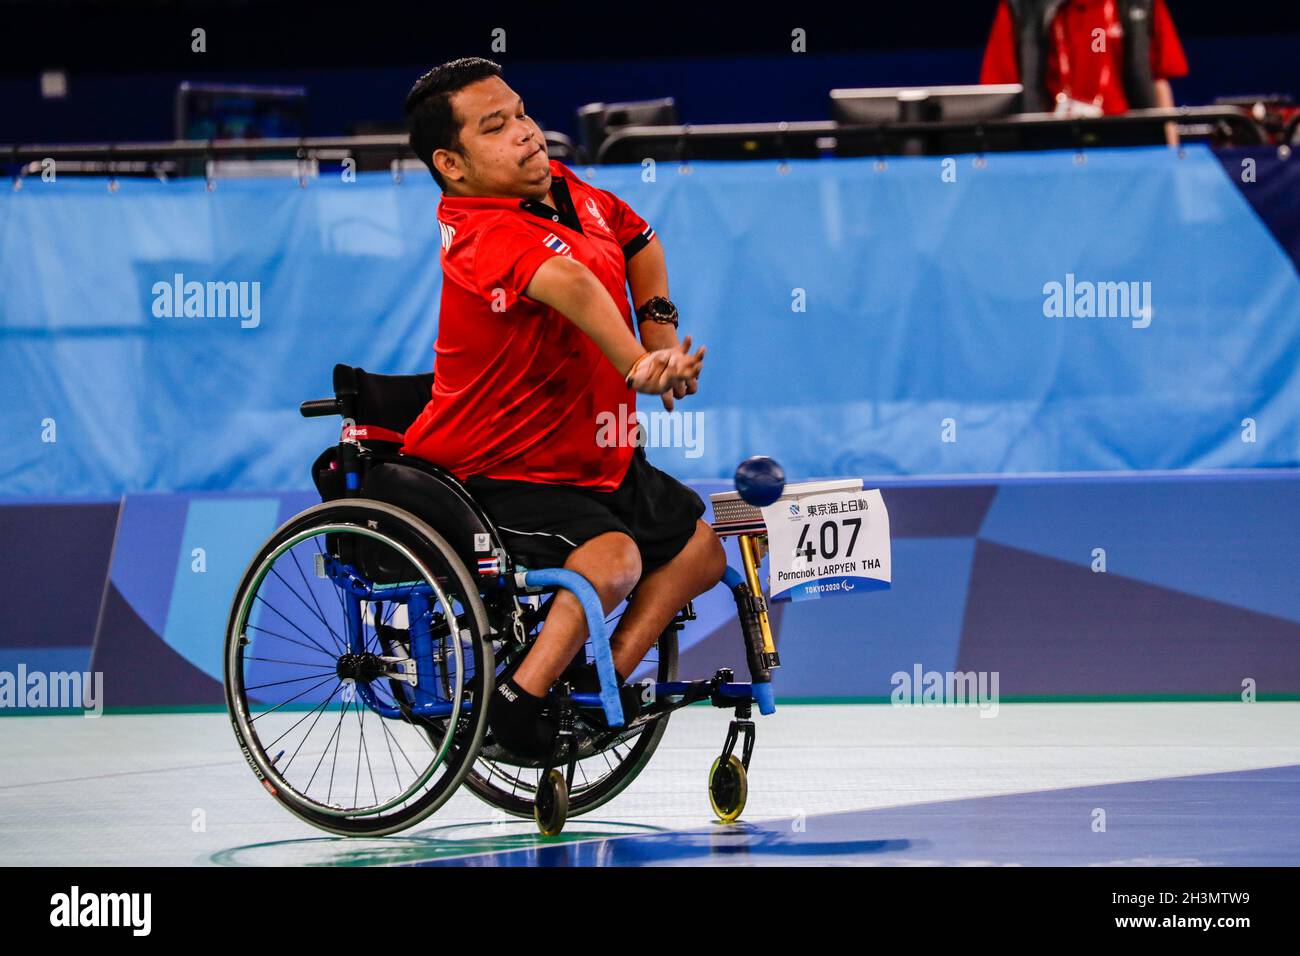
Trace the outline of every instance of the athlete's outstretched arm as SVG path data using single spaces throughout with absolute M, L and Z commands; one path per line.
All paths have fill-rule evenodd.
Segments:
M 657 234 L 651 241 L 627 261 L 626 268 L 634 310 L 638 309 L 651 298 L 658 296 L 669 298 L 669 287 L 665 253 Z M 649 320 L 639 323 L 640 339 L 648 350 L 675 347 L 678 343 L 677 329 L 669 324 Z
M 627 260 L 626 268 L 634 309 L 638 308 L 651 298 L 657 296 L 670 297 L 665 252 L 657 234 L 650 242 Z M 641 341 L 648 350 L 678 348 L 680 344 L 676 326 L 648 319 L 638 324 Z M 675 400 L 696 392 L 698 388 L 697 379 L 691 379 L 662 394 L 661 399 L 666 409 L 673 410 Z
M 632 385 L 639 393 L 660 394 L 698 376 L 705 350 L 701 347 L 694 356 L 689 354 L 689 338 L 677 348 L 656 350 L 648 354 L 632 333 L 607 290 L 587 267 L 565 256 L 553 256 L 537 269 L 524 292 L 527 297 L 556 309 L 590 337 L 619 372 L 624 377 L 641 356 L 647 355 L 637 366 Z

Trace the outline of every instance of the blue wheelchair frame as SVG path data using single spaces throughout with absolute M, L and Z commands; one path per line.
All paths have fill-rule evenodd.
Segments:
M 428 616 L 435 596 L 429 584 L 371 586 L 356 569 L 329 555 L 324 560 L 324 573 L 344 595 L 348 626 L 347 645 L 354 654 L 365 653 L 362 601 L 406 602 L 411 646 L 409 655 L 415 664 L 417 699 L 409 706 L 409 715 L 442 719 L 452 714 L 452 701 L 418 700 L 419 688 L 431 686 L 436 680 L 436 663 Z M 514 583 L 521 588 L 566 589 L 580 601 L 586 619 L 601 687 L 600 693 L 573 693 L 569 698 L 579 707 L 602 708 L 609 727 L 616 728 L 625 724 L 602 606 L 594 587 L 580 574 L 569 569 L 553 568 L 518 571 Z M 710 689 L 722 700 L 755 701 L 764 716 L 776 711 L 770 680 L 747 683 L 720 681 Z M 371 710 L 386 718 L 400 719 L 405 716 L 401 708 L 380 701 L 366 682 L 358 682 L 358 693 Z M 678 681 L 654 683 L 655 699 L 688 696 L 704 682 Z M 723 581 L 735 595 L 745 580 L 740 573 L 728 565 Z

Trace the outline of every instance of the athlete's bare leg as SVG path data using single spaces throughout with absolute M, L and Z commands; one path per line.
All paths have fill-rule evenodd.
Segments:
M 587 622 L 578 599 L 566 589 L 556 593 L 540 634 L 513 677 L 517 685 L 531 695 L 542 698 L 587 639 Z M 581 574 L 595 587 L 606 615 L 620 604 L 636 585 L 641 575 L 641 563 L 638 550 L 632 538 L 620 532 L 606 532 L 587 541 L 570 553 L 563 567 Z
M 715 586 L 722 579 L 726 566 L 726 557 L 721 541 L 710 525 L 698 519 L 695 532 L 682 551 L 667 563 L 646 574 L 640 582 L 611 639 L 615 667 L 621 674 L 630 675 L 644 658 L 669 623 L 690 600 Z
M 596 589 L 606 615 L 637 588 L 610 640 L 615 669 L 626 676 L 633 672 L 674 616 L 687 602 L 720 582 L 727 562 L 720 539 L 708 524 L 698 519 L 695 532 L 678 556 L 641 578 L 641 563 L 635 543 L 626 535 L 615 531 L 597 536 L 571 552 L 564 566 L 583 575 Z M 586 618 L 578 601 L 569 591 L 558 591 L 536 642 L 515 674 L 514 680 L 525 692 L 541 698 L 587 640 Z

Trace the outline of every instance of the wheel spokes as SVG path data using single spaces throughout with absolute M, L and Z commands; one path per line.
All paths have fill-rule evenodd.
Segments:
M 434 787 L 452 742 L 445 737 L 464 707 L 465 693 L 473 684 L 473 645 L 464 650 L 452 622 L 466 612 L 442 590 L 432 572 L 378 534 L 359 530 L 355 553 L 368 546 L 378 555 L 382 539 L 392 553 L 373 557 L 373 567 L 417 567 L 419 581 L 370 581 L 362 566 L 343 568 L 348 578 L 333 577 L 341 565 L 327 537 L 347 532 L 320 528 L 272 554 L 243 603 L 239 645 L 232 662 L 244 700 L 245 734 L 282 794 L 316 812 L 346 816 L 374 816 L 400 811 Z M 427 610 L 420 623 L 430 629 L 431 657 L 419 663 L 415 684 L 389 658 L 412 658 L 411 611 L 405 605 L 418 588 L 425 588 Z M 417 710 L 422 706 L 449 707 L 446 717 L 422 718 Z M 399 605 L 409 628 L 380 632 L 397 619 Z M 317 593 L 320 586 L 334 592 L 333 600 Z M 306 566 L 315 566 L 315 580 L 306 573 Z M 430 727 L 443 727 L 436 739 Z

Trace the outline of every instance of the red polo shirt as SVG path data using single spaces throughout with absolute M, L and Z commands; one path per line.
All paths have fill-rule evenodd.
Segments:
M 627 442 L 598 441 L 604 411 L 613 415 L 622 435 L 628 415 L 635 411 L 635 393 L 587 335 L 559 312 L 522 294 L 542 262 L 561 254 L 586 265 L 602 283 L 636 335 L 627 290 L 626 261 L 653 239 L 653 230 L 617 196 L 584 183 L 561 163 L 551 160 L 555 206 L 516 199 L 443 196 L 437 214 L 442 240 L 443 284 L 431 400 L 406 433 L 402 452 L 440 464 L 462 480 L 472 475 L 615 490 L 623 480 L 635 448 Z
M 1123 24 L 1119 21 L 1117 0 L 1066 0 L 1059 9 L 1045 39 L 1047 51 L 1045 79 L 1049 98 L 1053 100 L 1064 89 L 1075 100 L 1091 103 L 1100 95 L 1102 111 L 1108 115 L 1123 113 L 1129 108 L 1123 89 Z M 1001 0 L 983 59 L 980 82 L 986 84 L 1020 82 L 1013 23 L 1006 1 Z M 1185 55 L 1164 0 L 1156 0 L 1153 8 L 1150 54 L 1152 72 L 1155 79 L 1183 77 L 1189 71 Z M 1095 30 L 1101 30 L 1106 35 L 1105 52 L 1093 52 Z

